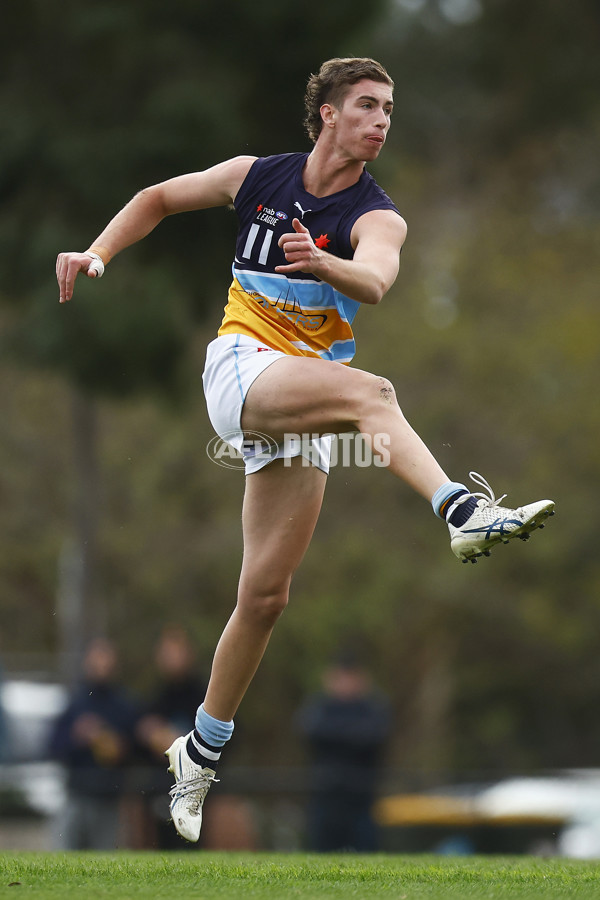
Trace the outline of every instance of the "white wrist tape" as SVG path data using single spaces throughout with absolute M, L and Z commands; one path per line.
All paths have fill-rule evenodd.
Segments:
M 88 269 L 96 272 L 96 277 L 101 278 L 104 272 L 105 267 L 102 259 L 100 255 L 96 253 L 92 252 L 87 252 L 86 255 L 90 256 L 93 260 Z

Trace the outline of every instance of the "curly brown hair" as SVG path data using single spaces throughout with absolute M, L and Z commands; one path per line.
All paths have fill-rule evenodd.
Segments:
M 312 74 L 308 81 L 304 100 L 305 112 L 304 125 L 311 140 L 316 143 L 322 128 L 320 109 L 324 103 L 330 103 L 338 108 L 342 105 L 349 87 L 362 79 L 367 79 L 388 84 L 392 90 L 395 84 L 384 67 L 378 62 L 370 58 L 353 58 L 334 58 L 322 63 L 318 74 Z

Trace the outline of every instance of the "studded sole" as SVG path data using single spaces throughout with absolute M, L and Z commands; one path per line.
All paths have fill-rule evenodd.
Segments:
M 494 541 L 483 551 L 467 551 L 458 558 L 465 564 L 470 562 L 476 564 L 479 558 L 483 556 L 490 556 L 492 548 L 501 543 L 506 545 L 513 539 L 518 538 L 524 541 L 529 540 L 532 531 L 543 528 L 547 519 L 555 515 L 554 503 L 546 509 L 541 511 L 537 515 L 510 534 Z

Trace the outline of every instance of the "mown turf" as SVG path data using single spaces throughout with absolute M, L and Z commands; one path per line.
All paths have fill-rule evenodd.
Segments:
M 399 900 L 418 898 L 539 898 L 600 898 L 600 863 L 511 857 L 361 856 L 354 855 L 318 856 L 301 854 L 135 853 L 122 852 L 113 854 L 73 853 L 0 853 L 0 894 L 4 896 L 50 898 L 156 898 L 160 900 L 183 900 L 187 898 L 248 898 L 278 900 L 289 898 L 393 898 Z

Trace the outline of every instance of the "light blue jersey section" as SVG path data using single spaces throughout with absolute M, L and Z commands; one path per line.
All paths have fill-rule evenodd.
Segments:
M 349 324 L 353 322 L 360 303 L 344 295 L 328 284 L 318 280 L 294 278 L 282 275 L 256 272 L 239 269 L 233 264 L 233 274 L 247 293 L 257 292 L 266 298 L 273 307 L 284 301 L 290 303 L 297 302 L 305 314 L 309 315 L 313 311 L 336 310 L 342 320 Z

